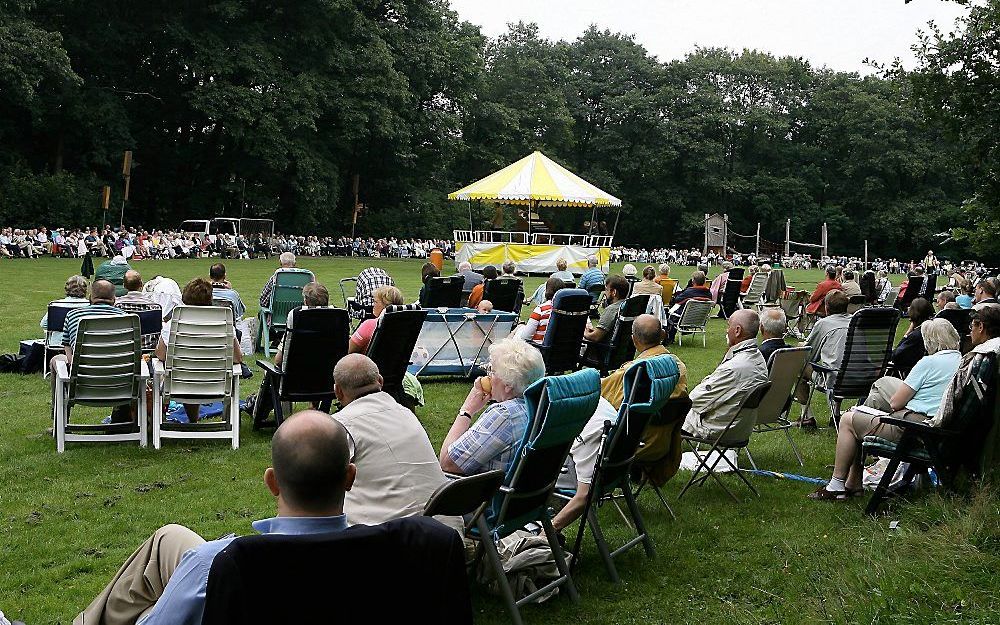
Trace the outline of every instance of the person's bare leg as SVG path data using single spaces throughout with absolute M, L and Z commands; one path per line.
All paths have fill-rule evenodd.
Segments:
M 854 411 L 849 411 L 842 416 L 837 438 L 833 476 L 833 480 L 843 480 L 846 490 L 853 490 L 860 487 L 861 477 L 858 465 L 860 457 L 858 450 L 858 439 L 854 430 Z

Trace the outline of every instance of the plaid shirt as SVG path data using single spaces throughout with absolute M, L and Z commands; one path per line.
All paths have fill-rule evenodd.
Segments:
M 451 459 L 467 475 L 482 473 L 491 470 L 500 469 L 506 472 L 514 458 L 515 449 L 521 440 L 529 422 L 526 403 L 523 398 L 515 398 L 490 406 L 469 429 L 449 447 L 448 452 Z
M 375 267 L 369 267 L 360 272 L 357 278 L 355 300 L 358 305 L 366 307 L 370 307 L 374 304 L 373 295 L 374 291 L 381 287 L 388 286 L 395 286 L 392 278 L 382 269 Z

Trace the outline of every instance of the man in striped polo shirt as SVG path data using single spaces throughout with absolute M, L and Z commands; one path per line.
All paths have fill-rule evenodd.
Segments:
M 109 280 L 97 280 L 91 285 L 90 305 L 73 309 L 67 313 L 64 324 L 62 343 L 66 355 L 57 355 L 52 359 L 53 371 L 57 360 L 64 361 L 68 363 L 72 361 L 72 354 L 75 344 L 80 321 L 83 317 L 103 315 L 122 315 L 127 314 L 115 305 L 115 287 Z

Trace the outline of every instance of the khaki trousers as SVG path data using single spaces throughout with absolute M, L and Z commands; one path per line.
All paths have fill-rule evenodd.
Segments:
M 132 625 L 151 610 L 163 592 L 170 578 L 185 552 L 206 542 L 199 535 L 184 526 L 173 524 L 160 528 L 129 557 L 106 587 L 74 621 L 74 625 Z
M 904 383 L 902 379 L 887 376 L 881 378 L 875 382 L 868 396 L 863 402 L 866 406 L 887 412 L 892 414 L 893 411 L 890 405 L 890 399 Z

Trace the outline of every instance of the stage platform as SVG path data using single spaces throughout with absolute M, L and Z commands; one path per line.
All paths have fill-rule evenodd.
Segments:
M 540 233 L 532 234 L 530 241 L 526 232 L 482 231 L 455 231 L 456 253 L 455 258 L 456 266 L 463 261 L 469 261 L 475 269 L 479 270 L 490 264 L 498 268 L 507 261 L 513 261 L 517 266 L 517 272 L 533 274 L 547 274 L 557 271 L 556 263 L 561 257 L 568 262 L 567 270 L 579 276 L 587 270 L 587 257 L 593 255 L 597 257 L 599 267 L 606 272 L 610 269 L 610 236 L 596 235 L 575 235 Z

